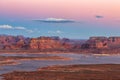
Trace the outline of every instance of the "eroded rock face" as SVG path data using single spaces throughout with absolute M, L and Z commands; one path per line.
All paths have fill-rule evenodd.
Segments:
M 28 45 L 28 41 L 30 40 L 22 36 L 11 36 L 1 35 L 0 38 L 0 49 L 3 49 L 1 50 L 5 49 L 6 50 L 10 49 L 11 51 L 11 49 L 16 50 L 17 49 L 21 49 L 26 48 L 24 46 Z
M 63 47 L 62 46 L 59 40 L 56 40 L 49 37 L 40 37 L 38 38 L 33 38 L 30 40 L 30 44 L 29 44 L 31 49 L 38 49 L 42 50 L 47 49 L 55 49 Z
M 110 48 L 120 48 L 120 37 L 109 37 L 108 40 L 109 38 L 109 43 L 108 44 Z
M 5 50 L 10 50 L 25 49 L 31 49 L 44 50 L 48 49 L 59 50 L 57 49 L 62 50 L 73 48 L 71 47 L 73 46 L 69 43 L 69 39 L 63 38 L 65 39 L 61 39 L 58 37 L 46 37 L 42 36 L 44 37 L 34 38 L 26 38 L 22 36 L 11 36 L 1 35 L 0 38 L 0 49 Z
M 106 37 L 96 37 L 96 39 L 94 40 L 89 39 L 91 40 L 89 40 L 91 44 L 90 43 L 90 47 L 95 48 L 108 48 L 108 38 Z
M 90 37 L 88 41 L 84 44 L 83 43 L 82 48 L 87 48 L 91 49 L 92 48 L 96 49 L 97 48 L 108 48 L 108 38 L 106 37 Z
M 0 35 L 0 50 L 21 50 L 25 49 L 26 51 L 26 49 L 31 50 L 39 50 L 48 51 L 46 50 L 50 51 L 49 50 L 55 51 L 53 50 L 62 50 L 60 51 L 64 50 L 69 51 L 73 50 L 88 49 L 96 49 L 111 48 L 111 49 L 118 48 L 116 49 L 120 48 L 120 37 L 108 37 L 110 38 L 104 37 L 90 37 L 90 39 L 87 39 L 89 40 L 83 42 L 82 40 L 82 42 L 78 40 L 72 40 L 65 38 L 61 39 L 58 37 L 44 37 L 44 36 L 36 38 L 26 38 L 22 36 L 12 36 Z
M 86 41 L 86 43 L 82 45 L 82 48 L 90 48 L 88 49 L 92 48 L 96 48 L 94 49 L 99 48 L 97 49 L 106 48 L 120 48 L 120 37 L 108 37 L 110 38 L 104 37 L 90 37 L 88 41 Z
M 61 50 L 70 49 L 71 48 L 71 44 L 69 44 L 69 40 L 68 39 L 64 39 L 49 37 L 41 37 L 39 38 L 32 38 L 30 42 L 30 48 L 33 49 L 38 49 L 43 50 L 48 49 Z

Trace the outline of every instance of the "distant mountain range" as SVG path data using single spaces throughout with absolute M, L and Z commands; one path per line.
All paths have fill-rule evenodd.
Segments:
M 41 50 L 46 49 L 62 49 L 66 50 L 64 49 L 69 49 L 79 45 L 85 41 L 83 40 L 73 40 L 72 38 L 72 40 L 65 38 L 60 39 L 60 38 L 56 36 L 52 37 L 47 37 L 43 36 L 36 38 L 29 38 L 22 36 L 18 36 L 4 35 L 0 35 L 0 49 L 3 50 L 9 50 L 13 49 L 11 50 L 27 49 L 37 49 Z
M 18 36 L 4 35 L 0 35 L 0 50 L 33 50 L 46 51 L 50 52 L 48 51 L 66 51 L 71 52 L 71 51 L 75 52 L 74 51 L 78 52 L 82 51 L 87 52 L 85 51 L 89 52 L 89 50 L 93 50 L 97 51 L 96 50 L 100 49 L 104 50 L 104 49 L 108 50 L 106 49 L 115 49 L 119 50 L 120 46 L 120 37 L 108 37 L 110 38 L 104 37 L 91 37 L 87 40 L 72 39 L 64 38 L 59 38 L 58 36 L 48 37 L 43 36 L 35 38 L 29 38 L 22 36 Z M 95 51 L 91 51 L 93 52 Z

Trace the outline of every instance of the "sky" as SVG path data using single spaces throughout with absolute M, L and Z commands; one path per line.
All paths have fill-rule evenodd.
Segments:
M 28 37 L 50 36 L 57 36 L 75 39 L 86 39 L 90 37 L 91 36 L 120 36 L 120 8 L 120 0 L 0 0 L 0 34 L 15 35 L 22 35 Z

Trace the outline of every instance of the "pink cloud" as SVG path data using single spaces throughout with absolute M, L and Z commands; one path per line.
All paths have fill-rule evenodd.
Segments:
M 119 17 L 120 11 L 119 6 L 120 8 L 120 1 L 118 0 L 86 0 L 28 0 L 0 0 L 0 11 L 2 15 L 7 16 L 5 15 L 10 16 L 30 18 L 40 18 L 57 17 L 68 18 L 80 20 L 86 20 L 93 21 L 95 20 L 94 15 L 99 15 L 106 16 L 106 19 L 103 20 L 107 21 L 111 21 L 116 18 Z

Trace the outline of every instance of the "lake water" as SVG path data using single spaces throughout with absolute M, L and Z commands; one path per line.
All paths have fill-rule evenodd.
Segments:
M 14 62 L 18 62 L 21 64 L 14 65 L 10 65 L 0 66 L 0 74 L 2 74 L 14 71 L 32 71 L 36 70 L 41 67 L 43 67 L 55 65 L 65 65 L 80 64 L 120 64 L 120 55 L 103 55 L 87 54 L 71 54 L 73 53 L 67 54 L 69 53 L 63 54 L 10 54 L 4 53 L 6 54 L 0 54 L 0 56 L 16 56 L 31 57 L 38 57 L 53 56 L 60 56 L 65 57 L 72 58 L 72 60 L 64 60 L 66 61 L 60 60 L 17 60 Z

